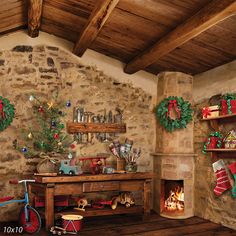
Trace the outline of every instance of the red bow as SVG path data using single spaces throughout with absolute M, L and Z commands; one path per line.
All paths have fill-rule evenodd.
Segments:
M 178 107 L 178 105 L 176 100 L 170 100 L 168 106 L 168 111 L 166 115 L 167 115 L 167 118 L 169 116 L 170 112 L 170 111 L 173 107 L 177 113 L 178 117 L 179 120 L 180 118 L 180 111 Z
M 202 114 L 203 118 L 207 118 L 210 114 L 211 116 L 211 111 L 209 107 L 204 107 L 202 110 Z
M 3 119 L 4 117 L 5 119 L 5 113 L 4 113 L 2 100 L 0 100 L 0 113 Z

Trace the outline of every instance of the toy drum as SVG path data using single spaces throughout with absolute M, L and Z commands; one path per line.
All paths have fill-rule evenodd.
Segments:
M 82 222 L 83 216 L 79 215 L 63 215 L 62 218 L 62 224 L 64 229 L 69 232 L 79 232 L 77 231 L 81 230 L 82 226 Z

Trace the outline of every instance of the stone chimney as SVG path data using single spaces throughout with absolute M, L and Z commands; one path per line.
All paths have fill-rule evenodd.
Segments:
M 169 132 L 162 127 L 157 120 L 156 139 L 156 149 L 154 155 L 154 171 L 156 175 L 154 183 L 154 210 L 161 214 L 160 215 L 170 218 L 187 218 L 194 215 L 193 211 L 194 203 L 193 194 L 194 180 L 194 163 L 193 142 L 193 122 L 190 122 L 185 129 L 174 130 L 173 132 Z M 165 98 L 172 96 L 178 96 L 192 103 L 193 76 L 177 72 L 165 72 L 158 75 L 159 78 L 158 82 L 157 105 Z M 165 210 L 164 204 L 166 192 L 165 187 L 166 183 L 171 181 L 176 182 L 182 181 L 184 190 L 184 211 L 180 212 L 169 212 Z

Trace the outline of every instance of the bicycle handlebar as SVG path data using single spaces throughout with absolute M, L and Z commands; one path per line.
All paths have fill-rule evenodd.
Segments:
M 9 183 L 12 184 L 24 183 L 25 181 L 25 183 L 30 182 L 35 182 L 35 180 L 19 180 L 19 181 L 16 179 L 12 179 L 14 180 L 10 180 Z

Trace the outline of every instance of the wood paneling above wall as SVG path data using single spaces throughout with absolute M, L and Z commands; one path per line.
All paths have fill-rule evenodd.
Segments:
M 146 1 L 140 0 L 120 0 L 116 8 L 94 42 L 91 46 L 92 50 L 98 51 L 112 57 L 118 58 L 124 62 L 128 62 L 132 58 L 138 54 L 150 45 L 154 44 L 156 41 L 175 28 L 180 23 L 188 18 L 205 4 L 211 0 L 194 1 L 198 4 L 189 3 L 191 1 L 161 1 L 150 0 Z M 118 52 L 120 53 L 114 53 L 114 46 Z M 185 2 L 186 7 L 182 8 Z M 173 2 L 177 2 L 175 6 Z M 104 46 L 100 47 L 102 43 Z
M 27 24 L 27 0 L 1 0 L 0 7 L 0 33 L 6 32 L 13 29 L 21 27 Z
M 95 3 L 95 1 L 91 0 L 44 0 L 44 2 L 45 4 L 57 9 L 60 9 L 68 13 L 70 13 L 74 15 L 77 15 L 83 18 L 88 19 L 94 7 Z
M 236 59 L 236 31 L 233 31 L 232 25 L 234 25 L 236 30 L 236 16 L 233 16 L 225 20 L 212 27 L 198 36 L 184 44 L 160 59 L 155 63 L 148 67 L 148 71 L 153 73 L 157 73 L 161 71 L 168 70 L 176 70 L 184 72 L 188 71 L 192 74 L 196 74 L 200 72 L 203 72 L 215 67 L 229 62 Z M 184 68 L 188 65 L 189 69 Z M 175 64 L 178 64 L 177 69 L 175 65 Z
M 135 15 L 155 22 L 161 25 L 171 28 L 175 28 L 179 24 L 185 20 L 190 16 L 200 10 L 204 6 L 212 0 L 195 0 L 191 1 L 187 0 L 133 0 L 121 0 L 117 7 L 124 11 L 130 12 Z
M 56 0 L 44 0 L 42 22 L 41 27 L 42 31 L 55 34 L 57 36 L 62 37 L 71 41 L 75 42 L 78 36 L 78 34 L 86 23 L 90 13 L 89 12 L 92 7 L 88 4 L 83 4 L 83 1 L 70 1 L 60 0 L 62 1 Z M 69 5 L 73 6 L 73 10 L 67 12 Z
M 94 41 L 87 47 L 121 61 L 127 63 L 173 30 L 211 2 L 216 0 L 119 0 L 118 4 L 114 8 L 98 33 Z M 233 61 L 236 57 L 236 20 L 236 16 L 232 16 L 211 27 L 209 29 L 163 56 L 145 69 L 150 72 L 155 74 L 164 70 L 177 71 L 194 74 L 200 73 L 227 62 Z M 99 2 L 96 0 L 43 0 L 43 11 L 41 21 L 41 30 L 69 40 L 75 43 L 79 43 L 80 36 L 87 25 L 93 11 Z M 2 0 L 0 6 L 0 34 L 27 25 L 27 2 L 32 0 Z M 227 0 L 231 3 L 235 0 Z
M 167 27 L 162 27 L 156 23 L 128 12 L 119 9 L 115 9 L 105 25 L 102 29 L 95 41 L 90 48 L 97 50 L 97 41 L 99 44 L 102 40 L 104 42 L 104 46 L 107 45 L 104 49 L 108 51 L 111 57 L 115 56 L 113 52 L 113 44 L 120 52 L 120 60 L 126 62 L 136 54 L 141 51 L 151 43 L 155 43 L 155 38 L 165 33 Z

